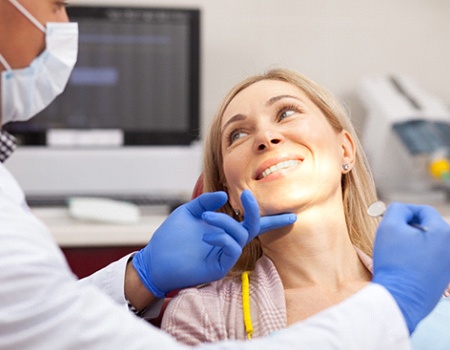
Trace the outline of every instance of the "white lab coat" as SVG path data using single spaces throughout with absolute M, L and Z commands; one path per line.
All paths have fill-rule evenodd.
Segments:
M 123 292 L 123 284 L 126 259 L 122 259 L 81 282 L 72 274 L 61 251 L 46 228 L 30 213 L 25 203 L 23 193 L 9 172 L 0 163 L 0 349 L 185 349 L 166 334 L 133 315 L 126 308 Z M 233 342 L 203 345 L 203 349 L 347 349 L 410 349 L 409 335 L 402 315 L 392 296 L 381 286 L 372 284 L 347 300 L 296 325 L 265 338 L 256 339 L 249 342 Z

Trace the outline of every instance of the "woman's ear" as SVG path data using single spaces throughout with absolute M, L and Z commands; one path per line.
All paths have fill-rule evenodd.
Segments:
M 231 206 L 232 202 L 231 204 L 230 199 L 229 189 L 226 182 L 224 182 L 223 184 L 222 182 L 223 191 L 225 191 L 228 197 L 228 201 L 230 204 Z
M 240 203 L 238 200 L 237 204 L 233 197 L 230 193 L 226 185 L 222 185 L 224 186 L 224 189 L 228 196 L 228 201 L 230 205 L 233 209 L 236 209 L 240 207 Z
M 346 172 L 350 171 L 353 167 L 355 162 L 356 156 L 356 150 L 354 141 L 352 137 L 348 131 L 344 130 L 342 132 L 342 140 L 341 144 L 342 150 L 342 164 L 348 164 L 347 170 L 343 171 Z
M 235 195 L 234 197 L 232 193 L 230 193 L 229 188 L 228 188 L 226 183 L 223 183 L 222 185 L 225 192 L 227 193 L 228 197 L 228 202 L 233 209 L 236 210 L 241 210 L 238 208 L 241 208 L 240 195 L 236 200 Z

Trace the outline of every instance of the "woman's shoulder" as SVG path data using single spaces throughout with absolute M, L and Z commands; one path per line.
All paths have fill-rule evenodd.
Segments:
M 242 286 L 241 275 L 227 276 L 217 281 L 202 285 L 181 290 L 176 297 L 178 299 L 189 299 L 190 302 L 194 302 L 194 306 L 198 302 L 217 302 L 221 300 L 228 300 L 237 294 L 240 297 Z M 272 261 L 267 256 L 263 255 L 257 262 L 254 270 L 250 272 L 250 283 L 259 287 L 266 287 L 272 285 L 276 285 L 280 283 L 278 273 Z
M 226 296 L 235 294 L 236 290 L 241 288 L 241 283 L 240 276 L 227 276 L 222 279 L 217 281 L 202 285 L 194 287 L 183 289 L 179 292 L 176 298 L 189 298 L 191 302 L 197 300 L 203 303 L 209 301 L 213 302 L 217 302 L 220 300 L 220 296 L 226 297 Z
M 169 303 L 163 317 L 162 328 L 181 342 L 191 345 L 195 345 L 204 342 L 210 342 L 228 339 L 245 339 L 246 335 L 243 323 L 242 304 L 242 287 L 241 276 L 228 276 L 220 280 L 204 285 L 181 290 Z M 284 319 L 284 301 L 282 291 L 282 285 L 277 272 L 271 260 L 264 256 L 257 261 L 255 268 L 250 274 L 250 294 L 252 301 L 252 315 L 257 316 L 268 315 L 272 317 L 274 308 L 276 314 L 280 313 L 280 320 Z M 262 317 L 255 317 L 255 329 L 262 334 L 267 327 L 263 325 L 259 326 Z
M 239 325 L 242 318 L 236 314 L 240 309 L 239 305 L 241 296 L 240 289 L 239 276 L 235 277 L 227 277 L 221 280 L 205 285 L 181 290 L 178 294 L 169 301 L 162 320 L 161 328 L 181 342 L 188 345 L 195 345 L 206 342 L 214 342 L 227 339 L 238 339 L 242 336 L 237 336 L 236 333 L 242 333 L 244 328 Z

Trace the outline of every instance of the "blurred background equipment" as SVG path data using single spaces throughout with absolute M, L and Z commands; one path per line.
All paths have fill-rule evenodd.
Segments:
M 367 110 L 367 114 L 362 137 L 362 141 L 370 163 L 380 197 L 389 201 L 395 200 L 433 204 L 441 204 L 447 201 L 450 190 L 450 110 L 447 105 L 436 97 L 428 93 L 412 78 L 404 76 L 380 76 L 364 78 L 358 90 L 359 95 Z

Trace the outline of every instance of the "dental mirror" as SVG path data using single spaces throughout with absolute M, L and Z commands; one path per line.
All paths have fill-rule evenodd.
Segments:
M 376 201 L 374 202 L 368 206 L 367 211 L 368 215 L 375 218 L 378 217 L 382 216 L 386 210 L 386 205 L 384 202 L 380 201 Z

